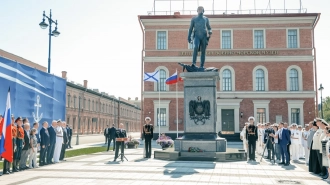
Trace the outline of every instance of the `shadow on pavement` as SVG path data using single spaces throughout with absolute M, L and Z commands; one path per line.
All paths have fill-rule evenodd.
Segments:
M 195 170 L 197 169 L 204 169 L 202 170 L 209 169 L 214 169 L 216 164 L 211 162 L 196 163 L 200 166 L 194 165 L 190 162 L 181 162 L 177 161 L 175 162 L 171 162 L 164 166 L 164 168 L 166 168 L 163 172 L 164 176 L 165 175 L 171 176 L 171 178 L 180 178 L 184 176 L 185 175 L 191 175 L 201 173 L 198 171 Z
M 147 161 L 149 159 L 147 158 L 140 158 L 142 159 L 137 159 L 133 161 L 135 162 L 140 162 Z

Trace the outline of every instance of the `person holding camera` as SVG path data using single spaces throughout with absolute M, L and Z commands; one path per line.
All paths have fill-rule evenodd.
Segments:
M 274 138 L 270 136 L 275 133 L 271 126 L 270 128 L 270 123 L 267 123 L 266 125 L 264 137 L 264 141 L 263 141 L 265 145 L 265 149 L 266 147 L 268 152 L 267 151 L 268 157 L 266 158 L 270 160 L 274 158 Z

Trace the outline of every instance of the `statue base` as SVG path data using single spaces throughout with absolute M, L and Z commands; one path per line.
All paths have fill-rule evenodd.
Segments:
M 212 67 L 205 68 L 201 67 L 198 67 L 194 65 L 189 65 L 181 63 L 178 63 L 179 65 L 183 67 L 183 73 L 186 69 L 187 72 L 218 72 L 219 70 L 218 68 Z

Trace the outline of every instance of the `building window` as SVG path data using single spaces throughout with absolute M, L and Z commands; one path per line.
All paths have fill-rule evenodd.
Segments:
M 290 72 L 290 91 L 299 91 L 299 87 L 298 76 L 298 71 L 295 69 L 291 69 Z
M 288 42 L 288 48 L 298 48 L 298 30 L 296 29 L 289 29 L 287 35 L 288 33 L 288 38 L 287 36 Z
M 76 108 L 76 96 L 74 96 L 73 108 Z
M 167 48 L 167 32 L 165 31 L 157 31 L 157 50 L 166 50 Z
M 232 91 L 232 84 L 231 75 L 231 71 L 229 69 L 225 69 L 222 74 L 222 90 L 225 91 Z
M 71 97 L 69 93 L 68 96 L 67 100 L 68 98 L 67 103 L 67 107 L 70 107 Z
M 157 126 L 166 126 L 166 108 L 157 108 Z
M 265 91 L 265 78 L 264 71 L 262 69 L 258 69 L 257 71 L 256 69 L 256 91 Z
M 256 119 L 257 123 L 265 123 L 266 121 L 266 112 L 265 108 L 257 108 L 257 121 Z
M 86 106 L 86 99 L 84 97 L 83 104 L 83 109 L 84 109 L 88 108 Z
M 157 90 L 158 92 L 160 87 L 160 91 L 166 91 L 166 82 L 165 84 L 166 78 L 166 71 L 162 69 L 160 69 L 159 73 L 160 71 L 159 82 L 157 84 Z M 158 84 L 159 83 L 161 84 Z
M 90 104 L 90 98 L 88 101 L 88 109 L 89 111 L 91 107 Z
M 96 110 L 95 109 L 94 104 L 94 99 L 92 102 L 92 111 Z
M 291 111 L 291 123 L 295 123 L 299 125 L 300 123 L 299 115 L 300 113 L 300 109 L 298 108 L 292 108 Z
M 257 49 L 263 49 L 264 47 L 264 31 L 262 30 L 254 30 L 254 48 Z
M 222 33 L 222 38 L 221 36 L 222 42 L 222 49 L 232 49 L 232 41 L 231 30 L 224 30 L 220 33 Z

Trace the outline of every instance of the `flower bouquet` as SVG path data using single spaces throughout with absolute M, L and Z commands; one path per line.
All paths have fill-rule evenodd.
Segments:
M 159 139 L 156 140 L 157 144 L 161 145 L 161 146 L 163 150 L 167 148 L 173 147 L 174 141 L 170 138 L 172 137 L 167 136 L 164 134 L 162 134 Z
M 200 149 L 197 147 L 189 147 L 188 150 L 188 152 L 204 152 L 204 150 Z
M 126 144 L 127 148 L 137 148 L 137 147 L 140 143 L 138 140 L 134 139 L 133 140 L 131 136 L 130 135 L 128 141 L 125 141 L 125 146 Z

